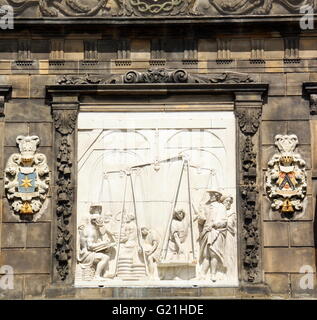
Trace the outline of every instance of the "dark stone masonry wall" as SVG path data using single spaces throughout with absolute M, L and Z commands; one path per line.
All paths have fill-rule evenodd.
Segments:
M 135 28 L 90 26 L 86 32 L 77 26 L 64 28 L 54 25 L 36 27 L 19 25 L 17 29 L 9 32 L 1 31 L 0 44 L 0 85 L 12 85 L 12 96 L 5 104 L 4 114 L 0 120 L 0 191 L 1 195 L 0 216 L 0 265 L 13 265 L 15 273 L 14 290 L 0 291 L 0 299 L 108 298 L 160 298 L 164 297 L 207 298 L 251 298 L 255 297 L 272 298 L 317 298 L 316 288 L 303 290 L 299 287 L 300 269 L 304 264 L 312 267 L 316 286 L 315 235 L 317 231 L 315 224 L 317 165 L 317 115 L 311 114 L 309 98 L 303 89 L 303 83 L 317 81 L 317 33 L 313 31 L 290 34 L 298 38 L 297 53 L 291 57 L 287 56 L 287 39 L 291 35 L 285 33 L 287 22 L 281 30 L 274 30 L 274 26 L 246 28 L 237 32 L 235 28 L 206 26 L 195 30 L 190 26 L 163 26 L 160 33 L 157 27 L 141 26 Z M 39 151 L 47 156 L 50 169 L 54 170 L 55 161 L 54 148 L 54 126 L 45 86 L 56 84 L 61 75 L 74 75 L 97 74 L 101 76 L 123 74 L 129 70 L 145 70 L 158 67 L 172 69 L 186 69 L 190 74 L 211 75 L 231 71 L 249 74 L 258 83 L 269 84 L 269 90 L 264 100 L 260 130 L 260 148 L 258 158 L 258 168 L 261 174 L 258 178 L 259 191 L 260 231 L 262 259 L 261 263 L 264 282 L 261 288 L 245 284 L 239 288 L 113 288 L 75 289 L 72 284 L 54 280 L 55 218 L 53 207 L 56 187 L 53 178 L 49 193 L 49 205 L 43 216 L 35 223 L 18 222 L 10 212 L 3 188 L 3 170 L 8 157 L 17 150 L 15 139 L 18 134 L 38 135 L 41 139 Z M 265 195 L 264 178 L 268 161 L 276 151 L 274 140 L 275 134 L 297 134 L 299 141 L 298 151 L 307 163 L 308 188 L 307 192 L 308 206 L 303 217 L 285 221 L 278 213 L 271 219 L 268 213 L 270 203 Z M 217 42 L 225 40 L 232 41 L 226 57 L 217 48 Z M 262 51 L 256 56 L 251 56 L 254 39 L 262 39 Z M 19 50 L 22 41 L 26 42 L 26 50 Z M 178 36 L 175 28 L 181 28 Z M 188 39 L 184 41 L 184 34 Z

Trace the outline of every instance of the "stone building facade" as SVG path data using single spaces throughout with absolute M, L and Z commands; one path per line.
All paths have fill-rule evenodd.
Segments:
M 21 1 L 1 0 L 0 5 L 12 5 L 15 15 L 13 29 L 0 30 L 0 164 L 1 168 L 0 245 L 0 266 L 12 266 L 14 274 L 14 289 L 0 289 L 1 299 L 160 298 L 316 298 L 315 214 L 317 167 L 317 106 L 317 34 L 314 28 L 304 29 L 302 25 L 303 7 L 314 9 L 317 5 L 313 0 L 220 1 L 202 0 L 175 1 L 129 0 Z M 162 253 L 151 261 L 157 270 L 153 280 L 146 278 L 152 271 L 143 243 L 149 237 L 141 232 L 142 224 L 151 230 L 157 226 L 160 236 L 156 250 Z M 99 233 L 91 226 L 98 226 L 96 215 L 111 217 L 120 229 L 104 247 L 97 248 Z M 221 211 L 226 217 L 224 227 L 207 226 L 208 216 Z M 96 277 L 100 260 L 115 270 L 107 280 Z M 230 209 L 235 216 L 231 247 L 225 251 L 228 242 Z M 199 277 L 203 269 L 200 258 L 210 260 L 210 270 L 203 282 Z M 134 246 L 139 248 L 139 264 L 127 260 Z M 209 233 L 213 237 L 208 254 L 204 252 L 204 236 Z M 185 207 L 183 219 L 174 214 L 180 204 Z M 124 245 L 122 240 L 123 229 L 132 235 Z M 185 135 L 161 143 L 171 133 Z M 231 206 L 223 208 L 225 197 L 232 199 Z M 131 220 L 124 214 L 125 210 L 133 213 Z M 237 272 L 227 277 L 230 266 Z M 213 203 L 211 194 L 215 195 L 218 208 Z M 170 254 L 177 260 L 164 260 Z M 214 278 L 212 261 L 216 261 Z M 188 258 L 180 258 L 180 254 L 188 254 Z

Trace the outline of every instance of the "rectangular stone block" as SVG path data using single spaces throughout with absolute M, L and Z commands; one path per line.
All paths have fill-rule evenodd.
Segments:
M 0 42 L 0 49 L 1 47 L 0 55 L 0 59 L 3 60 L 13 60 L 17 59 L 17 40 L 15 39 L 1 39 Z
M 20 248 L 20 247 L 24 248 L 26 244 L 26 224 L 24 223 L 4 223 L 2 224 L 1 237 L 1 247 L 4 248 Z
M 48 85 L 53 85 L 57 83 L 57 76 L 55 75 L 32 75 L 30 78 L 30 98 L 45 98 L 46 92 L 45 87 Z M 43 101 L 43 106 L 45 106 L 49 109 L 50 109 L 48 105 Z
M 116 59 L 117 57 L 117 46 L 115 41 L 111 40 L 101 39 L 103 40 L 98 40 L 98 52 L 99 60 L 102 61 L 109 61 L 112 59 Z
M 307 121 L 288 121 L 288 134 L 296 134 L 298 138 L 299 144 L 299 145 L 303 144 L 307 144 L 311 145 L 311 136 L 310 123 L 307 119 Z
M 24 276 L 20 275 L 14 275 L 13 280 L 13 289 L 2 289 L 0 286 L 0 300 L 20 300 L 24 298 Z
M 251 44 L 250 40 L 248 39 L 243 39 L 239 38 L 241 39 L 233 39 L 231 40 L 231 44 L 232 58 L 235 59 L 241 60 L 242 59 L 246 59 L 250 58 Z
M 64 49 L 65 53 L 64 56 L 65 60 L 80 60 L 84 59 L 84 49 L 83 40 L 75 40 L 67 39 L 69 40 L 65 41 L 65 45 Z
M 274 145 L 275 140 L 275 136 L 278 134 L 287 134 L 287 122 L 283 121 L 263 121 L 261 127 L 262 144 L 265 144 Z
M 290 222 L 290 240 L 291 246 L 297 246 L 301 247 L 308 246 L 314 246 L 314 235 L 313 222 L 301 222 L 295 221 L 297 222 Z
M 49 249 L 37 248 L 39 249 L 3 249 L 1 253 L 0 265 L 9 265 L 13 267 L 15 275 L 16 274 L 44 273 L 50 273 L 51 263 L 52 259 L 51 250 Z
M 29 98 L 30 94 L 30 86 L 29 75 L 11 75 L 7 76 L 3 76 L 6 78 L 4 80 L 6 85 L 11 85 L 12 87 L 12 98 Z
M 278 150 L 276 146 L 274 145 L 263 145 L 261 149 L 261 167 L 263 170 L 267 170 L 268 166 L 268 163 L 271 159 L 275 153 L 277 153 Z
M 81 299 L 86 299 L 84 300 L 91 299 L 97 299 L 108 298 L 112 298 L 113 293 L 113 289 L 111 288 L 80 288 L 76 289 L 76 298 Z
M 303 273 L 297 274 L 292 274 L 290 275 L 291 279 L 291 296 L 294 298 L 316 298 L 316 291 L 317 287 L 316 282 L 317 284 L 316 277 L 316 273 L 309 273 L 314 269 L 312 269 L 308 266 L 303 268 Z
M 175 297 L 195 297 L 199 296 L 198 288 L 173 288 L 172 292 L 172 296 Z
M 264 105 L 263 108 L 262 120 L 279 120 L 279 122 L 289 120 L 309 120 L 310 116 L 309 111 L 309 106 L 308 101 L 304 99 L 300 96 L 293 96 L 291 97 L 288 96 L 284 97 L 268 97 L 267 104 Z
M 263 226 L 264 247 L 288 247 L 289 245 L 289 237 L 288 222 L 265 222 L 262 224 Z
M 279 294 L 288 295 L 290 288 L 289 278 L 288 274 L 274 274 L 266 273 L 265 276 L 265 282 L 267 283 L 270 288 L 272 293 L 275 294 Z
M 237 297 L 238 291 L 236 288 L 200 288 L 200 293 L 199 297 L 203 297 L 201 298 L 208 297 L 213 297 L 218 298 L 222 297 L 227 298 L 232 298 Z
M 28 248 L 33 247 L 43 247 L 50 248 L 51 246 L 51 224 L 49 223 L 31 223 L 33 224 L 28 224 L 27 229 L 26 245 Z
M 311 144 L 312 162 L 312 168 L 313 170 L 317 170 L 317 120 L 313 120 L 313 118 L 310 122 L 311 128 Z
M 270 39 L 265 39 L 265 55 L 267 59 L 283 59 L 284 57 L 284 46 L 283 39 L 281 38 L 268 38 Z
M 306 165 L 306 170 L 309 169 L 307 170 L 311 169 L 311 146 L 309 145 L 299 145 L 296 150 L 297 150 L 297 154 L 298 152 L 301 156 L 304 161 L 305 159 Z
M 7 146 L 14 147 L 18 144 L 16 144 L 16 139 L 18 135 L 27 135 L 28 133 L 28 124 L 26 123 L 15 123 L 7 122 L 5 123 L 4 136 L 4 145 Z M 18 150 L 17 148 L 15 152 L 19 151 Z
M 32 58 L 35 59 L 40 60 L 45 59 L 49 59 L 50 47 L 50 40 L 43 39 L 40 39 L 36 40 L 32 40 L 31 42 L 31 46 Z
M 297 72 L 295 73 L 287 73 L 286 77 L 287 89 L 287 95 L 292 96 L 297 95 L 301 96 L 302 94 L 302 86 L 303 82 L 305 82 L 309 81 L 309 73 L 301 73 Z
M 6 107 L 5 111 L 6 121 L 38 121 L 42 120 L 43 121 L 51 121 L 52 119 L 50 107 L 46 104 L 44 100 L 36 99 L 31 100 L 27 99 L 15 99 L 6 103 Z M 34 87 L 38 88 L 38 85 Z M 45 80 L 43 84 L 45 84 Z
M 146 61 L 150 59 L 151 57 L 150 53 L 151 49 L 150 46 L 150 42 L 149 40 L 141 39 L 133 39 L 135 40 L 131 40 L 131 60 L 139 60 Z
M 216 60 L 217 58 L 217 44 L 215 40 L 207 39 L 199 39 L 198 42 L 198 58 L 200 61 L 203 60 Z
M 30 135 L 36 135 L 40 137 L 40 143 L 41 147 L 51 147 L 52 145 L 53 125 L 51 122 L 33 123 L 30 123 Z
M 278 272 L 278 273 L 291 272 L 299 272 L 300 268 L 304 265 L 314 265 L 315 257 L 314 248 L 263 248 L 263 264 L 265 272 L 273 273 Z
M 269 84 L 269 88 L 268 95 L 271 96 L 284 96 L 286 93 L 286 75 L 281 73 L 273 74 L 274 73 L 266 74 L 265 73 L 261 75 L 261 82 L 263 83 L 267 83 Z
M 28 299 L 37 299 L 44 298 L 45 290 L 45 288 L 49 285 L 51 278 L 49 275 L 26 275 L 25 278 L 25 298 Z

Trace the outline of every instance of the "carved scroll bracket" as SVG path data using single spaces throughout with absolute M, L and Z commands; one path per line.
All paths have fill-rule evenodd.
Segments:
M 73 229 L 75 224 L 73 223 L 75 208 L 75 196 L 76 192 L 75 188 L 76 170 L 75 166 L 76 162 L 75 131 L 77 120 L 79 104 L 77 95 L 71 96 L 61 96 L 53 94 L 51 104 L 55 130 L 55 156 L 56 160 L 55 175 L 55 209 L 56 220 L 55 236 L 56 240 L 54 253 L 55 259 L 55 280 L 72 281 L 71 276 L 71 269 L 74 264 L 72 263 L 74 246 L 75 240 L 72 238 L 75 233 Z
M 309 106 L 310 114 L 312 115 L 316 115 L 317 113 L 317 82 L 306 82 L 308 83 L 303 83 L 303 94 L 309 101 Z
M 241 252 L 241 278 L 244 283 L 253 284 L 258 284 L 262 282 L 261 261 L 261 253 L 259 205 L 259 194 L 258 171 L 257 160 L 259 156 L 260 145 L 259 140 L 259 128 L 261 119 L 263 99 L 262 98 L 262 92 L 235 92 L 235 109 L 239 130 L 238 138 L 239 152 L 240 157 L 239 162 L 240 171 L 239 184 L 239 193 L 238 197 L 240 201 L 239 205 L 241 224 L 240 222 Z
M 5 102 L 9 100 L 11 97 L 12 87 L 10 86 L 0 86 L 0 118 L 4 117 L 5 115 Z

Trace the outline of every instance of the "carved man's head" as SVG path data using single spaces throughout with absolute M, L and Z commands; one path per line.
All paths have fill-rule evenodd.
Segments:
M 149 229 L 146 227 L 141 227 L 141 232 L 143 237 L 146 237 L 149 233 Z
M 128 223 L 136 219 L 135 218 L 135 217 L 133 213 L 127 213 L 125 217 L 125 221 Z
M 290 134 L 292 135 L 276 135 L 275 138 L 275 144 L 278 148 L 280 152 L 285 153 L 289 153 L 294 151 L 298 143 L 298 139 L 296 135 L 294 134 Z
M 22 159 L 22 162 L 27 165 L 31 165 L 33 162 L 34 156 L 37 148 L 39 144 L 40 140 L 38 136 L 25 136 L 19 135 L 16 139 L 16 143 L 18 144 Z
M 90 220 L 91 224 L 95 225 L 99 227 L 103 226 L 103 220 L 101 216 L 102 208 L 102 206 L 96 205 L 92 205 L 90 208 Z
M 221 199 L 224 206 L 225 206 L 226 210 L 229 210 L 231 208 L 233 201 L 233 197 L 231 196 L 223 196 Z
M 177 209 L 179 210 L 175 210 L 174 214 L 174 218 L 180 221 L 184 219 L 185 215 L 185 211 L 182 209 Z

